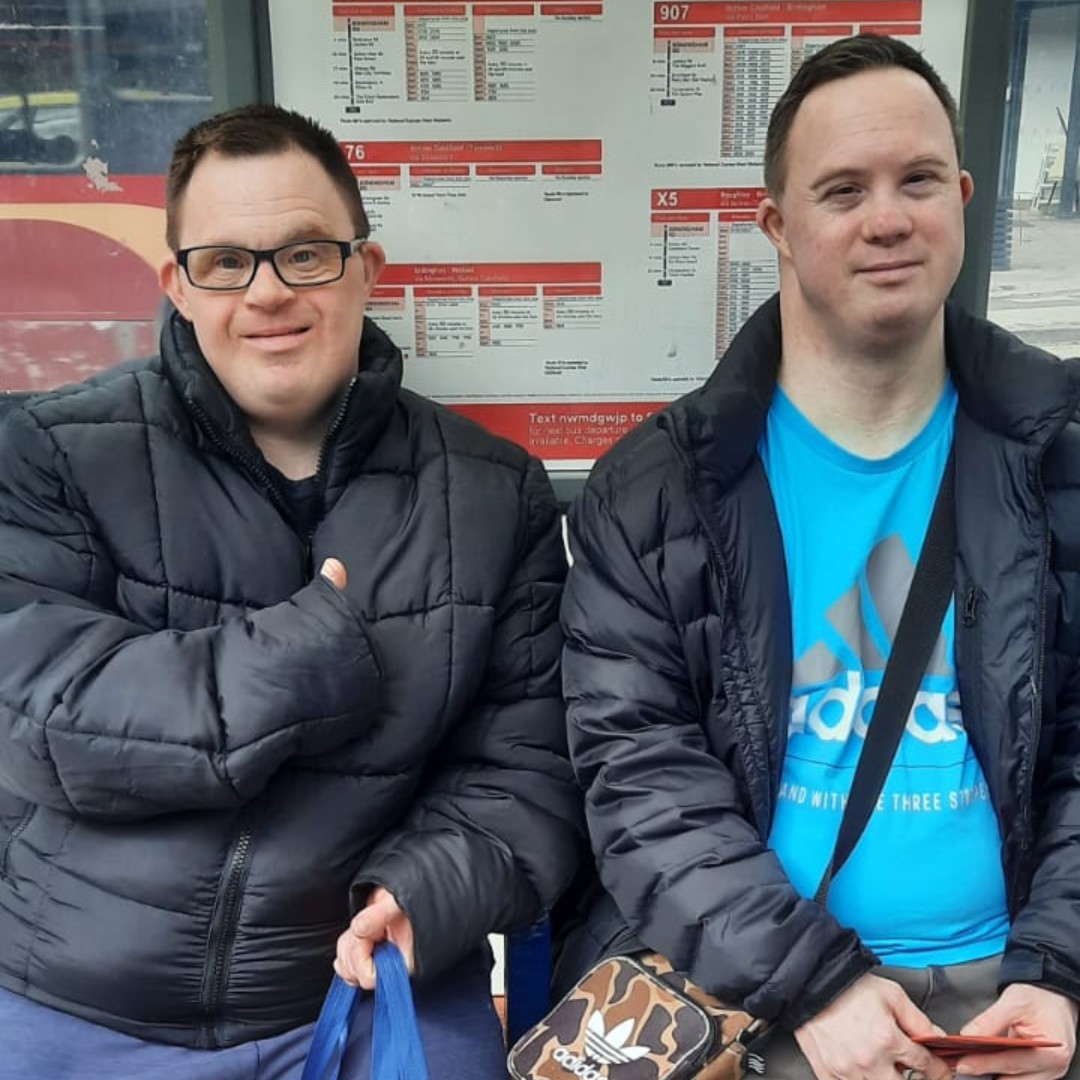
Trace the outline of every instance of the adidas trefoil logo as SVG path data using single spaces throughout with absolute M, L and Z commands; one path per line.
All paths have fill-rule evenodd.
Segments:
M 617 1025 L 608 1033 L 602 1013 L 594 1011 L 587 1022 L 585 1048 L 585 1056 L 581 1057 L 562 1047 L 558 1047 L 553 1054 L 554 1059 L 570 1074 L 583 1080 L 605 1080 L 607 1073 L 603 1066 L 627 1063 L 641 1059 L 650 1053 L 650 1048 L 643 1046 L 626 1045 L 634 1028 L 635 1020 L 630 1018 Z
M 586 1039 L 586 1051 L 588 1056 L 604 1064 L 623 1063 L 639 1060 L 650 1052 L 648 1047 L 625 1045 L 634 1027 L 634 1019 L 629 1019 L 617 1025 L 610 1033 L 606 1033 L 604 1017 L 599 1011 L 594 1011 L 587 1024 Z

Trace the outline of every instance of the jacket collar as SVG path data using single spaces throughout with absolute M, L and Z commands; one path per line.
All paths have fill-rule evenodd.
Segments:
M 945 330 L 947 363 L 962 407 L 975 422 L 997 434 L 1040 450 L 1076 412 L 1080 401 L 1080 362 L 1064 361 L 1026 344 L 1006 331 L 950 303 L 946 305 Z M 745 469 L 757 452 L 778 376 L 781 353 L 780 303 L 778 293 L 765 303 L 746 322 L 703 387 L 674 403 L 661 424 L 670 426 L 697 473 L 728 483 Z
M 948 366 L 964 411 L 979 425 L 1007 439 L 1027 444 L 1032 450 L 1040 451 L 1074 415 L 1080 402 L 1080 364 L 1073 360 L 1063 360 L 1026 343 L 991 322 L 973 316 L 956 305 L 947 304 L 945 323 L 946 354 Z
M 343 471 L 351 473 L 353 465 L 364 457 L 384 429 L 390 417 L 400 386 L 403 368 L 401 352 L 375 323 L 365 317 L 356 378 L 349 394 L 345 413 L 337 425 L 333 454 L 326 464 L 328 482 L 332 484 L 344 479 Z M 249 460 L 262 461 L 262 456 L 253 440 L 245 417 L 225 390 L 199 348 L 192 324 L 173 309 L 164 323 L 161 335 L 161 361 L 166 374 L 195 418 L 197 426 Z
M 673 404 L 658 420 L 661 426 L 671 426 L 676 443 L 685 453 L 691 470 L 726 486 L 745 470 L 757 452 L 776 384 L 781 354 L 779 294 L 760 307 L 742 327 L 704 385 Z

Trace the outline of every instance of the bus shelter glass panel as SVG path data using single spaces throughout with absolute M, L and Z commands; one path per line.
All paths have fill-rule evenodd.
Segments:
M 1077 156 L 1080 149 L 1080 0 L 1017 0 L 1014 11 L 1013 40 L 988 304 L 988 317 L 1033 344 L 1060 356 L 1080 355 L 1080 198 L 1078 194 Z

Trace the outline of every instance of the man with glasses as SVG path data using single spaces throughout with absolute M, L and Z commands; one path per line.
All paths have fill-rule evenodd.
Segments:
M 433 1078 L 506 1076 L 500 1026 L 491 1006 L 487 934 L 527 925 L 550 907 L 574 871 L 581 823 L 566 754 L 558 676 L 558 600 L 565 567 L 555 503 L 542 466 L 523 451 L 401 388 L 402 354 L 364 313 L 385 256 L 373 240 L 350 166 L 329 132 L 279 107 L 252 106 L 208 119 L 178 141 L 167 181 L 167 241 L 161 283 L 173 306 L 157 356 L 38 399 L 7 417 L 0 433 L 0 1021 L 0 1078 L 139 1078 L 296 1080 L 332 970 L 365 989 L 373 985 L 372 947 L 391 939 L 409 962 Z M 343 1077 L 368 1077 L 370 1006 L 366 998 L 344 1057 Z

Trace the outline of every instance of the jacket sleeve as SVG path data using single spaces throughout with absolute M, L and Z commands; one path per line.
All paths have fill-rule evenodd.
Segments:
M 674 621 L 668 589 L 709 589 L 706 567 L 689 566 L 682 560 L 699 558 L 704 545 L 681 536 L 659 538 L 663 500 L 655 491 L 637 501 L 632 527 L 589 485 L 569 519 L 572 566 L 563 602 L 563 622 L 568 639 L 563 662 L 571 756 L 580 785 L 585 789 L 588 828 L 601 879 L 637 939 L 669 958 L 675 967 L 721 999 L 741 1004 L 756 1016 L 798 1027 L 877 962 L 851 932 L 840 927 L 820 906 L 800 898 L 751 819 L 737 734 L 734 755 L 715 753 L 706 734 L 705 708 L 723 708 L 735 682 L 695 692 L 684 655 L 684 636 L 700 635 L 702 650 L 720 647 L 705 625 L 681 627 Z
M 1000 976 L 1001 983 L 1025 982 L 1042 985 L 1080 1001 L 1080 936 L 1078 932 L 1077 905 L 1080 894 L 1080 668 L 1074 662 L 1056 711 L 1048 761 L 1035 780 L 1035 801 L 1034 871 L 1029 888 L 1012 922 Z
M 1080 514 L 1077 501 L 1080 479 L 1080 417 L 1075 416 L 1047 449 L 1040 468 L 1050 530 L 1050 564 L 1041 592 L 1026 592 L 1045 618 L 1043 652 L 1025 656 L 1023 665 L 1009 664 L 1018 687 L 1026 678 L 1027 662 L 1037 663 L 1041 680 L 1041 703 L 1033 700 L 1038 685 L 1031 680 L 1022 691 L 1002 698 L 1001 710 L 1015 715 L 1002 748 L 999 772 L 1011 789 L 1010 811 L 1001 823 L 1005 863 L 1012 871 L 1007 883 L 1012 920 L 1000 974 L 1001 985 L 1018 982 L 1040 984 L 1080 1001 Z
M 401 827 L 384 837 L 358 873 L 352 891 L 353 911 L 360 909 L 374 885 L 383 885 L 392 893 L 413 924 L 417 973 L 422 979 L 443 972 L 490 934 L 528 925 L 547 913 L 575 872 L 584 834 L 580 797 L 567 759 L 564 710 L 559 683 L 560 635 L 558 608 L 566 562 L 559 521 L 550 485 L 539 462 L 531 460 L 524 478 L 516 566 L 498 605 L 487 669 L 477 701 L 440 747 L 436 767 Z
M 354 737 L 367 715 L 377 716 L 378 668 L 362 624 L 343 595 L 321 577 L 278 605 L 198 631 L 151 631 L 120 616 L 115 609 L 116 572 L 95 530 L 93 517 L 64 479 L 63 462 L 49 434 L 24 413 L 15 412 L 0 425 L 0 786 L 33 803 L 96 818 L 137 819 L 177 810 L 235 806 L 254 797 L 283 762 L 293 755 L 325 752 Z

